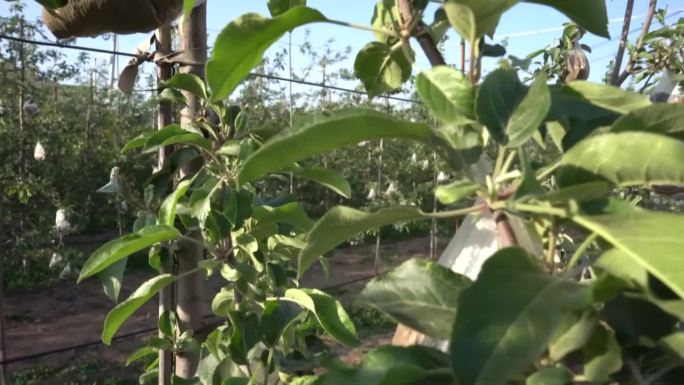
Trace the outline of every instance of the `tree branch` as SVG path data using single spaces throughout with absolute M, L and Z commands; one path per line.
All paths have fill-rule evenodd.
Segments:
M 630 28 L 633 9 L 634 4 L 634 0 L 628 0 L 626 7 L 621 36 L 619 45 L 615 60 L 614 65 L 613 71 L 611 75 L 611 84 L 617 86 L 622 63 L 627 42 Z
M 415 37 L 432 66 L 445 65 L 446 63 L 433 38 L 428 29 L 427 25 L 421 20 L 416 26 L 414 31 L 401 30 L 402 37 L 407 36 L 411 36 Z M 396 0 L 402 15 L 403 23 L 402 28 L 409 28 L 413 23 L 413 12 L 410 4 L 410 0 Z
M 617 80 L 616 86 L 619 86 L 632 74 L 633 68 L 636 63 L 639 51 L 643 48 L 644 40 L 650 29 L 651 24 L 654 17 L 657 4 L 657 0 L 650 0 L 649 7 L 648 11 L 643 24 L 642 30 L 636 45 L 634 52 L 631 57 L 624 71 L 620 75 Z

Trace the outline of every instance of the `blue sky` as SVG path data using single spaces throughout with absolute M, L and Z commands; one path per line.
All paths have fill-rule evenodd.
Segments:
M 550 8 L 521 2 L 504 15 L 497 30 L 496 37 L 500 39 L 508 36 L 508 53 L 519 57 L 550 44 L 555 37 L 560 36 L 560 25 L 568 20 L 561 14 Z M 602 77 L 606 67 L 616 51 L 626 0 L 606 0 L 610 22 L 609 27 L 612 41 L 596 36 L 588 36 L 582 41 L 592 47 L 593 51 L 589 56 L 592 67 L 591 80 L 599 81 Z M 309 39 L 315 50 L 322 50 L 328 40 L 334 39 L 332 46 L 341 50 L 347 46 L 351 46 L 353 54 L 373 38 L 372 33 L 334 25 L 322 24 L 315 24 L 307 27 L 310 32 Z M 208 14 L 208 28 L 210 45 L 221 29 L 229 22 L 241 14 L 248 12 L 257 12 L 268 16 L 265 0 L 240 1 L 232 0 L 207 0 L 209 9 Z M 331 18 L 362 24 L 369 24 L 375 2 L 374 0 L 309 0 L 308 5 L 318 9 Z M 640 28 L 649 0 L 636 0 L 631 30 Z M 120 36 L 120 51 L 132 52 L 137 44 L 145 38 L 144 34 Z M 659 8 L 669 7 L 670 13 L 680 11 L 671 21 L 683 16 L 684 0 L 660 0 L 658 4 Z M 452 54 L 445 59 L 450 63 L 459 63 L 458 39 L 452 31 L 452 38 L 447 43 L 447 52 Z M 101 48 L 111 48 L 111 42 L 98 38 L 80 38 L 76 44 Z M 28 5 L 27 12 L 30 18 L 37 18 L 41 11 L 34 1 L 24 0 Z M 305 30 L 296 30 L 292 36 L 293 45 L 305 43 Z M 293 53 L 294 69 L 304 65 L 304 58 Z M 8 15 L 8 5 L 3 0 L 0 4 L 0 14 Z M 424 69 L 428 64 L 420 52 L 417 64 Z M 271 49 L 282 49 L 286 47 L 287 37 Z M 320 74 L 313 73 L 310 81 L 321 81 Z M 435 5 L 431 5 L 427 20 L 431 20 Z M 484 63 L 485 70 L 495 64 L 494 60 Z M 352 68 L 354 54 L 344 66 Z M 629 35 L 633 40 L 638 35 L 638 31 Z M 419 49 L 418 45 L 414 42 L 414 49 Z M 122 66 L 126 59 L 121 58 Z

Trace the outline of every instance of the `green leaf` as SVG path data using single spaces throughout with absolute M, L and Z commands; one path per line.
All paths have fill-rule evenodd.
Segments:
M 656 290 L 661 283 L 649 275 L 643 264 L 631 263 L 632 259 L 621 250 L 617 248 L 613 248 L 604 252 L 593 265 L 617 278 L 624 282 L 623 287 L 635 288 L 644 292 L 643 297 L 666 312 L 671 314 L 681 319 L 684 319 L 684 301 L 680 299 L 662 299 Z
M 204 228 L 204 224 L 211 210 L 211 203 L 214 195 L 222 185 L 216 178 L 210 177 L 201 187 L 193 192 L 190 197 L 189 204 L 192 216 L 198 219 L 200 227 Z
M 637 109 L 652 105 L 646 96 L 638 94 L 612 86 L 584 81 L 573 81 L 566 85 L 567 89 L 582 98 L 595 105 L 614 112 L 625 114 Z
M 286 301 L 274 301 L 266 301 L 264 304 L 264 310 L 260 319 L 260 325 L 265 337 L 265 342 L 270 346 L 274 346 L 278 341 L 285 330 L 301 313 L 301 309 L 292 302 Z
M 606 7 L 604 1 L 588 0 L 575 0 L 571 1 L 563 0 L 522 0 L 527 2 L 550 6 L 561 12 L 581 27 L 592 33 L 603 37 L 610 38 L 608 27 L 608 20 Z
M 255 206 L 252 216 L 257 222 L 258 226 L 277 223 L 282 223 L 291 225 L 300 231 L 309 231 L 312 227 L 314 223 L 309 217 L 299 202 L 291 202 L 277 207 L 263 206 Z
M 547 367 L 536 372 L 526 379 L 525 385 L 566 385 L 571 383 L 574 377 L 572 372 L 568 369 L 564 367 Z
M 506 128 L 516 109 L 523 99 L 525 95 L 525 86 L 519 81 L 516 70 L 506 69 L 497 69 L 488 75 L 484 80 L 479 89 L 476 101 L 476 109 L 479 121 L 486 126 L 493 138 L 500 143 L 505 144 L 507 140 L 506 135 Z
M 224 288 L 217 293 L 212 300 L 211 307 L 213 313 L 218 316 L 228 318 L 229 316 L 229 312 L 233 309 L 235 301 L 235 296 L 233 290 Z M 223 273 L 225 269 L 221 269 L 222 273 Z M 229 265 L 224 265 L 225 268 Z
M 284 13 L 290 9 L 294 7 L 301 6 L 306 6 L 307 0 L 268 0 L 267 5 L 270 13 L 272 17 L 278 16 Z
M 176 277 L 169 274 L 162 274 L 147 281 L 132 293 L 129 298 L 112 309 L 105 319 L 102 337 L 103 342 L 108 345 L 111 344 L 112 338 L 123 323 L 139 308 L 148 300 L 157 294 L 161 289 L 175 281 Z
M 357 301 L 359 305 L 370 306 L 374 307 L 386 314 L 396 321 L 422 333 L 438 339 L 448 339 L 454 322 L 460 292 L 470 284 L 470 280 L 434 262 L 422 259 L 411 259 L 384 275 L 376 278 L 369 282 L 359 296 Z M 429 317 L 424 316 L 429 313 Z
M 162 83 L 162 87 L 169 87 L 188 92 L 199 97 L 204 100 L 208 98 L 206 87 L 204 81 L 197 75 L 189 73 L 176 73 L 172 78 Z
M 646 131 L 676 137 L 680 139 L 684 138 L 684 104 L 657 103 L 650 106 L 635 110 L 623 116 L 613 124 L 610 130 L 613 132 L 636 131 Z
M 322 291 L 315 289 L 288 289 L 283 298 L 294 302 L 313 313 L 320 325 L 329 335 L 345 345 L 352 346 L 357 346 L 359 343 L 354 325 L 346 312 L 340 303 L 332 297 Z
M 168 196 L 162 203 L 159 209 L 159 218 L 161 224 L 173 227 L 175 222 L 175 218 L 178 204 L 178 201 L 184 196 L 191 184 L 192 181 L 186 180 L 179 183 L 173 193 Z
M 352 384 L 375 385 L 409 385 L 422 384 L 455 385 L 455 381 L 449 372 L 448 356 L 439 350 L 422 346 L 410 346 L 406 347 L 390 346 L 381 346 L 370 351 L 366 355 L 362 366 L 354 368 L 334 368 L 321 376 L 316 385 L 348 385 Z
M 592 311 L 586 311 L 579 314 L 572 314 L 566 317 L 563 325 L 557 335 L 549 345 L 549 357 L 555 361 L 559 361 L 568 354 L 581 349 L 589 339 L 598 322 L 598 315 Z
M 158 349 L 154 347 L 150 346 L 144 346 L 137 349 L 128 357 L 126 362 L 126 366 L 130 366 L 134 362 L 143 358 L 150 355 L 158 353 Z
M 334 171 L 319 167 L 302 168 L 300 167 L 293 167 L 288 170 L 295 176 L 315 182 L 331 190 L 347 199 L 351 198 L 351 187 L 349 183 L 343 175 Z
M 110 241 L 93 252 L 82 268 L 78 281 L 78 283 L 89 277 L 102 271 L 111 265 L 134 253 L 145 249 L 157 243 L 177 239 L 181 234 L 174 228 L 163 225 L 155 225 L 151 226 L 147 226 L 135 233 L 129 234 L 117 239 Z
M 584 376 L 590 381 L 596 383 L 602 383 L 609 380 L 611 374 L 617 372 L 622 366 L 622 356 L 620 346 L 616 339 L 613 331 L 608 328 L 599 322 L 596 326 L 583 351 L 585 363 L 584 370 Z
M 132 149 L 143 147 L 147 141 L 154 133 L 152 132 L 146 132 L 136 136 L 136 137 L 125 144 L 122 150 L 122 152 L 126 152 Z
M 371 42 L 362 48 L 358 53 L 355 60 L 354 67 L 355 74 L 362 82 L 366 90 L 371 98 L 380 94 L 396 90 L 405 82 L 409 79 L 412 71 L 412 63 L 408 60 L 401 47 L 394 49 L 386 44 L 379 42 Z
M 684 184 L 684 170 L 681 166 L 684 162 L 684 142 L 663 135 L 641 132 L 624 132 L 599 135 L 588 138 L 580 142 L 563 155 L 559 164 L 558 183 L 562 186 L 566 186 L 595 181 L 602 179 L 622 187 L 641 186 L 648 184 Z
M 100 279 L 105 295 L 113 302 L 117 304 L 123 279 L 124 272 L 127 262 L 127 258 L 125 258 L 109 266 L 98 274 L 98 278 Z
M 436 129 L 433 136 L 436 151 L 449 165 L 456 170 L 465 170 L 471 165 L 477 163 L 481 157 L 483 149 L 482 130 L 481 126 L 470 124 L 466 124 L 459 126 L 447 125 Z
M 598 181 L 574 185 L 560 189 L 556 191 L 552 191 L 535 197 L 535 199 L 555 203 L 562 203 L 572 199 L 578 202 L 599 199 L 605 197 L 611 190 L 611 186 L 608 182 Z
M 261 63 L 265 51 L 285 33 L 303 25 L 315 22 L 322 22 L 328 20 L 317 10 L 305 7 L 296 7 L 290 9 L 274 18 L 266 18 L 258 14 L 252 13 L 244 14 L 233 21 L 224 28 L 215 41 L 212 56 L 206 66 L 206 74 L 209 85 L 212 91 L 212 101 L 222 100 L 231 94 L 242 80 L 249 74 L 251 70 Z
M 680 359 L 684 359 L 684 332 L 676 332 L 666 337 L 661 340 L 661 344 L 668 348 L 671 352 L 677 355 Z
M 508 140 L 507 147 L 517 147 L 522 145 L 529 140 L 538 129 L 546 117 L 550 109 L 551 103 L 551 97 L 547 83 L 547 77 L 542 73 L 536 77 L 525 97 L 516 108 L 509 120 L 506 129 Z
M 192 11 L 197 1 L 198 0 L 184 0 L 183 5 L 183 13 L 184 17 L 188 17 Z
M 388 115 L 368 110 L 335 111 L 334 116 L 319 115 L 310 121 L 299 126 L 284 131 L 269 140 L 246 160 L 240 169 L 238 175 L 238 180 L 240 184 L 249 182 L 262 176 L 267 173 L 279 171 L 300 160 L 329 151 L 335 148 L 358 143 L 362 141 L 385 138 L 401 138 L 410 139 L 425 143 L 429 143 L 431 139 L 431 129 L 427 124 L 404 121 L 395 119 Z
M 330 210 L 316 223 L 307 236 L 308 242 L 307 247 L 300 253 L 298 267 L 298 276 L 302 276 L 307 269 L 319 258 L 346 240 L 357 234 L 367 230 L 398 222 L 403 222 L 423 218 L 424 214 L 418 208 L 406 207 L 398 207 L 382 209 L 372 213 L 368 213 L 344 206 L 336 206 Z
M 55 9 L 63 7 L 67 5 L 68 4 L 68 0 L 36 0 L 39 4 L 47 8 L 51 9 Z
M 447 205 L 455 203 L 470 196 L 478 190 L 479 186 L 469 180 L 462 180 L 456 181 L 447 185 L 441 185 L 436 188 L 435 194 L 440 203 Z
M 432 113 L 436 118 L 447 124 L 459 124 L 466 120 L 474 118 L 474 91 L 468 79 L 464 76 L 456 69 L 448 66 L 435 66 L 425 72 L 420 72 L 416 79 L 416 90 L 424 104 Z
M 580 284 L 546 274 L 524 250 L 519 248 L 507 248 L 497 252 L 485 263 L 478 279 L 461 293 L 451 341 L 452 368 L 460 385 L 503 385 L 513 376 L 518 375 L 542 354 L 555 331 L 569 313 L 590 306 L 590 291 Z
M 448 0 L 443 6 L 450 23 L 459 33 L 463 38 L 472 43 L 486 34 L 492 36 L 499 22 L 501 15 L 507 10 L 518 2 L 518 0 Z
M 212 146 L 210 141 L 199 134 L 185 130 L 178 125 L 173 124 L 168 126 L 167 126 L 153 134 L 145 143 L 143 151 L 147 153 L 155 151 L 162 147 L 174 144 L 184 144 L 191 145 L 210 151 Z
M 623 252 L 631 259 L 627 263 L 635 263 L 642 266 L 676 293 L 679 297 L 684 298 L 684 266 L 681 262 L 681 251 L 684 246 L 684 239 L 682 235 L 684 228 L 684 216 L 659 212 L 649 212 L 638 208 L 617 210 L 599 215 L 576 215 L 572 217 L 573 221 L 589 230 L 594 232 Z
M 258 325 L 258 320 L 255 314 L 251 313 L 240 313 L 232 310 L 229 314 L 232 327 L 232 332 L 229 345 L 228 344 L 231 359 L 236 363 L 240 365 L 249 365 L 248 356 L 249 352 L 259 340 Z

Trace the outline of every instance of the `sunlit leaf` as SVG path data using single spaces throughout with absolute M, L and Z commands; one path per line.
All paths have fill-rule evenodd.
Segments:
M 383 93 L 396 90 L 410 77 L 412 70 L 411 62 L 408 60 L 401 47 L 394 49 L 384 43 L 378 42 L 369 43 L 359 51 L 355 60 L 354 67 L 355 74 L 362 82 L 370 97 L 374 97 Z
M 93 252 L 82 268 L 78 281 L 79 282 L 105 269 L 109 266 L 134 253 L 148 248 L 157 243 L 170 240 L 177 239 L 180 235 L 179 231 L 174 228 L 163 225 L 154 225 L 145 227 L 139 231 L 111 241 L 102 246 Z
M 614 210 L 598 215 L 573 215 L 572 220 L 591 231 L 595 232 L 624 253 L 629 259 L 624 263 L 635 263 L 642 266 L 681 297 L 684 298 L 684 266 L 681 262 L 681 251 L 684 246 L 684 216 L 660 212 L 652 212 L 636 208 L 628 209 L 624 207 L 618 210 Z
M 344 344 L 350 346 L 355 346 L 359 344 L 354 325 L 346 312 L 340 303 L 332 297 L 322 291 L 315 289 L 288 289 L 285 293 L 284 298 L 296 303 L 314 314 L 320 325 L 329 335 Z
M 434 115 L 438 119 L 445 123 L 452 124 L 458 124 L 466 120 L 474 118 L 474 91 L 467 78 L 454 68 L 446 66 L 437 66 L 419 74 L 416 78 L 416 91 L 425 105 Z
M 546 117 L 551 105 L 551 99 L 549 89 L 546 83 L 548 78 L 542 74 L 538 75 L 525 96 L 515 110 L 510 118 L 506 127 L 507 140 L 507 146 L 512 147 L 517 147 L 527 142 L 538 129 Z
M 216 101 L 224 99 L 231 94 L 242 80 L 249 74 L 252 69 L 261 63 L 264 52 L 284 34 L 297 27 L 315 22 L 321 22 L 327 19 L 317 10 L 305 7 L 294 7 L 274 18 L 266 18 L 258 14 L 250 13 L 240 16 L 225 27 L 218 36 L 214 45 L 212 55 L 206 66 L 206 74 L 208 83 L 212 91 L 212 100 Z
M 558 176 L 558 183 L 563 186 L 567 186 L 601 180 L 605 180 L 622 187 L 641 186 L 648 184 L 684 184 L 684 169 L 680 165 L 684 164 L 684 142 L 666 136 L 643 132 L 624 132 L 599 135 L 588 138 L 580 142 L 562 156 Z
M 148 300 L 154 296 L 163 288 L 177 279 L 169 274 L 163 274 L 149 280 L 144 283 L 131 294 L 129 298 L 122 302 L 109 312 L 105 320 L 102 336 L 103 342 L 108 345 L 111 344 L 112 339 L 122 324 L 138 309 Z
M 207 92 L 205 84 L 203 80 L 198 76 L 194 74 L 188 73 L 176 73 L 172 78 L 162 83 L 162 86 L 166 87 L 170 87 L 189 92 L 203 99 L 207 99 Z
M 262 176 L 267 173 L 279 171 L 298 161 L 336 148 L 358 143 L 367 140 L 386 138 L 404 138 L 426 143 L 431 141 L 431 130 L 427 124 L 398 120 L 390 116 L 369 110 L 349 110 L 347 111 L 336 111 L 333 116 L 320 115 L 305 123 L 282 132 L 269 140 L 246 160 L 240 169 L 238 175 L 239 183 L 246 183 Z

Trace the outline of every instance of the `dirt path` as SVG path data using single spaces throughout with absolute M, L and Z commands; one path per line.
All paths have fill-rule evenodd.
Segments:
M 76 350 L 71 350 L 10 364 L 10 372 L 21 371 L 31 367 L 59 365 L 76 360 L 81 361 L 86 357 L 95 357 L 106 365 L 121 366 L 127 356 L 135 347 L 140 345 L 140 338 L 153 333 L 142 334 L 134 338 L 115 340 L 110 348 L 99 343 L 104 318 L 113 305 L 103 294 L 99 281 L 92 279 L 77 286 L 72 282 L 63 282 L 53 288 L 32 292 L 17 292 L 8 294 L 5 311 L 8 322 L 6 333 L 7 359 L 13 359 L 83 344 L 93 344 L 88 347 Z M 363 279 L 373 275 L 374 245 L 365 245 L 337 250 L 331 258 L 331 276 L 326 279 L 319 264 L 313 266 L 302 281 L 302 287 L 335 288 L 335 295 L 341 295 L 343 302 L 349 304 L 364 285 Z M 419 238 L 386 245 L 382 248 L 381 271 L 393 266 L 411 257 L 426 256 L 429 242 L 427 238 Z M 119 335 L 156 327 L 157 306 L 155 301 L 150 301 L 124 324 Z M 125 298 L 150 276 L 139 272 L 126 275 L 120 298 Z M 210 314 L 209 304 L 213 293 L 224 284 L 217 274 L 207 285 L 205 314 Z M 352 285 L 338 286 L 351 281 L 359 281 Z

